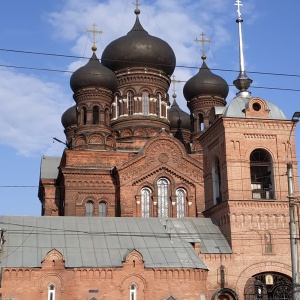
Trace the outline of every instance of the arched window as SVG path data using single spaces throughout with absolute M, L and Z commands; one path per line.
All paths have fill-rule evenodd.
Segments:
M 160 178 L 157 183 L 158 189 L 158 217 L 168 217 L 169 215 L 168 208 L 169 210 L 169 190 L 168 192 L 169 186 L 169 181 L 166 179 L 164 178 Z
M 202 131 L 204 130 L 204 118 L 203 114 L 199 114 L 198 118 L 199 116 L 199 130 Z
M 134 111 L 134 98 L 133 91 L 132 93 L 131 91 L 127 93 L 128 109 L 128 115 L 133 115 Z
M 214 204 L 218 204 L 222 202 L 222 192 L 221 187 L 222 189 L 221 180 L 221 175 L 220 162 L 218 157 L 215 157 L 214 161 L 213 159 L 212 170 L 213 189 L 213 202 Z
M 99 108 L 96 106 L 94 106 L 93 109 L 93 124 L 99 124 Z
M 121 101 L 120 96 L 116 95 L 116 117 L 117 117 L 121 116 L 122 112 L 121 111 L 121 103 L 122 99 Z
M 88 217 L 92 217 L 93 215 L 94 206 L 92 201 L 87 201 L 86 204 L 86 216 Z
M 185 217 L 186 198 L 186 193 L 184 189 L 178 189 L 176 192 L 176 196 L 177 214 L 177 218 L 181 218 Z
M 137 288 L 135 284 L 131 284 L 130 289 L 130 300 L 137 300 Z
M 104 114 L 104 124 L 107 126 L 109 126 L 110 113 L 108 108 L 106 108 Z
M 161 102 L 161 94 L 159 94 L 157 95 L 156 104 L 156 114 L 159 118 L 160 116 L 160 112 L 161 108 L 160 110 Z
M 81 120 L 83 125 L 86 125 L 87 121 L 87 111 L 86 107 L 83 107 L 81 113 L 82 111 Z
M 143 188 L 141 192 L 141 201 L 142 217 L 150 217 L 150 202 L 151 190 L 148 188 Z
M 266 150 L 262 149 L 255 149 L 250 155 L 250 163 L 251 181 L 252 199 L 274 199 L 273 175 L 272 160 L 270 154 Z
M 149 113 L 149 96 L 148 92 L 143 92 L 142 95 L 142 111 L 143 115 L 148 115 Z
M 99 216 L 102 217 L 106 217 L 107 215 L 107 204 L 104 202 L 100 202 L 99 205 Z
M 52 283 L 50 286 L 49 284 L 48 291 L 48 300 L 55 300 L 55 287 Z

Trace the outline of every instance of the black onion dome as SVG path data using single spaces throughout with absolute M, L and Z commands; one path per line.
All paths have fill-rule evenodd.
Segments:
M 119 38 L 108 45 L 103 52 L 101 61 L 103 65 L 114 71 L 116 71 L 130 67 L 146 67 L 158 69 L 164 71 L 167 75 L 171 75 L 174 71 L 176 63 L 176 57 L 171 47 L 166 42 L 159 38 L 150 35 L 144 29 L 140 23 L 138 16 L 139 11 L 135 12 L 137 15 L 135 24 L 131 30 L 127 35 Z
M 66 110 L 63 114 L 61 118 L 61 122 L 63 126 L 65 129 L 73 125 L 76 125 L 77 123 L 77 112 L 76 105 L 74 105 Z
M 182 129 L 186 129 L 191 130 L 191 126 L 190 115 L 182 110 L 178 105 L 175 99 L 174 99 L 173 103 L 170 108 L 169 113 L 170 128 L 173 129 L 178 129 L 178 128 Z
M 198 73 L 194 76 L 188 80 L 184 86 L 183 91 L 184 96 L 186 99 L 188 101 L 194 98 L 194 97 L 204 95 L 219 96 L 225 99 L 229 92 L 229 88 L 227 82 L 221 77 L 211 72 L 204 60 L 203 63 Z
M 94 52 L 88 63 L 74 72 L 71 77 L 70 82 L 71 89 L 75 92 L 79 89 L 87 87 L 99 87 L 106 88 L 114 92 L 117 90 L 117 83 L 118 85 L 117 79 L 114 73 L 109 69 L 101 64 L 98 59 Z

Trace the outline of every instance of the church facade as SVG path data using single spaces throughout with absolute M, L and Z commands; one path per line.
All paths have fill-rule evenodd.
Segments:
M 227 103 L 228 85 L 224 79 L 209 70 L 205 55 L 199 72 L 186 83 L 183 90 L 190 113 L 186 113 L 178 106 L 175 94 L 172 101 L 168 93 L 176 62 L 175 53 L 166 42 L 149 34 L 141 24 L 137 7 L 135 24 L 129 33 L 110 43 L 103 52 L 100 63 L 94 45 L 92 57 L 87 64 L 73 73 L 70 82 L 75 104 L 62 115 L 62 123 L 65 129 L 66 147 L 62 157 L 42 157 L 38 196 L 42 207 L 42 217 L 0 217 L 1 237 L 1 280 L 0 291 L 3 299 L 45 299 L 50 300 L 73 299 L 128 299 L 132 300 L 149 299 L 201 299 L 291 299 L 293 287 L 290 250 L 287 157 L 294 170 L 292 185 L 298 194 L 296 150 L 294 138 L 295 122 L 288 119 L 280 109 L 271 102 L 251 95 L 248 91 L 251 81 L 243 71 L 234 83 L 238 90 L 236 97 Z

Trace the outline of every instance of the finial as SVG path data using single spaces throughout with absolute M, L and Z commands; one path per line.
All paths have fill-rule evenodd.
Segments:
M 99 30 L 96 30 L 97 25 L 94 22 L 93 27 L 93 29 L 86 29 L 85 32 L 90 33 L 94 34 L 93 35 L 93 37 L 92 44 L 93 42 L 92 50 L 93 52 L 97 51 L 96 42 L 97 44 L 96 35 L 96 34 L 100 34 L 99 35 L 103 34 L 103 31 Z
M 173 94 L 172 96 L 174 100 L 175 101 L 177 97 L 176 92 L 176 83 L 180 83 L 180 81 L 175 79 L 176 77 L 174 74 L 172 77 L 171 83 L 172 81 L 173 87 Z
M 238 23 L 239 37 L 239 50 L 240 68 L 240 72 L 238 78 L 233 82 L 236 87 L 240 92 L 237 94 L 240 94 L 244 96 L 250 96 L 250 92 L 247 91 L 252 82 L 252 80 L 246 75 L 245 68 L 244 53 L 243 49 L 242 28 L 242 24 L 243 20 L 241 17 L 241 8 L 243 5 L 241 1 L 242 0 L 236 0 L 235 4 L 233 5 L 236 5 L 238 9 L 237 8 L 238 17 L 236 21 Z
M 243 6 L 242 2 L 240 1 L 242 0 L 236 0 L 236 3 L 234 5 L 238 6 L 237 7 L 238 18 L 241 18 L 241 9 L 240 11 L 241 6 Z
M 140 4 L 139 4 L 139 0 L 136 0 L 136 3 L 133 2 L 133 3 L 136 7 L 135 11 L 133 12 L 137 15 L 141 14 L 140 13 L 139 5 L 140 6 L 142 5 Z
M 196 37 L 194 41 L 197 43 L 201 42 L 202 43 L 201 52 L 202 52 L 202 56 L 201 57 L 203 61 L 206 60 L 205 49 L 205 43 L 212 43 L 212 40 L 209 39 L 205 39 L 205 33 L 202 32 L 201 34 L 201 38 L 200 40 L 197 38 Z

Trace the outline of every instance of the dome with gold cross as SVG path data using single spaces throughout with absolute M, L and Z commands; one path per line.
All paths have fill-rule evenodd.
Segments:
M 99 87 L 106 88 L 114 92 L 117 90 L 117 79 L 114 73 L 109 69 L 102 65 L 94 52 L 88 63 L 74 72 L 71 77 L 70 82 L 71 89 L 75 92 L 81 88 L 90 87 Z
M 167 42 L 161 39 L 151 35 L 144 29 L 139 20 L 140 11 L 137 2 L 135 11 L 136 17 L 136 21 L 132 29 L 128 33 L 128 34 L 113 41 L 104 49 L 101 61 L 103 65 L 114 71 L 116 71 L 130 67 L 141 67 L 158 69 L 163 71 L 168 75 L 172 75 L 176 64 L 176 58 L 174 52 Z
M 221 77 L 211 72 L 207 65 L 205 61 L 206 57 L 202 55 L 203 62 L 201 67 L 198 73 L 187 81 L 183 89 L 183 94 L 187 101 L 188 101 L 198 96 L 203 96 L 207 95 L 212 96 L 219 96 L 224 99 L 228 96 L 229 88 L 227 82 Z

